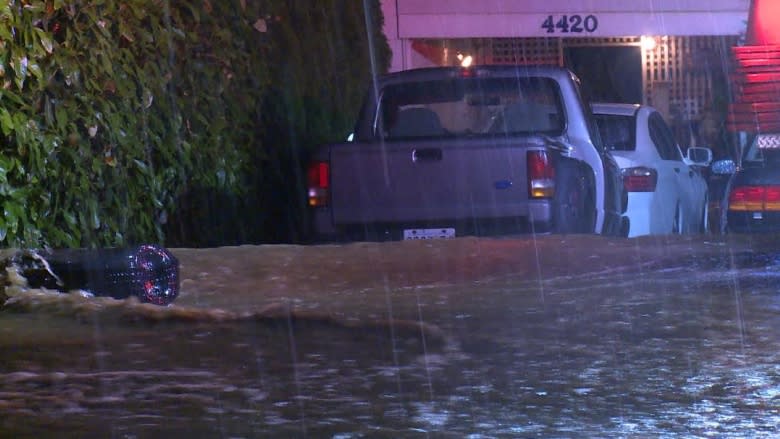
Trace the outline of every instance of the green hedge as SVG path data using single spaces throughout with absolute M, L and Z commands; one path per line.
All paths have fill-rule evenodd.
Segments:
M 0 201 L 0 244 L 7 246 L 110 246 L 146 241 L 183 245 L 215 245 L 240 242 L 279 240 L 269 228 L 277 223 L 268 219 L 275 209 L 294 219 L 286 232 L 290 238 L 302 213 L 298 201 L 300 159 L 318 143 L 339 138 L 349 131 L 361 95 L 371 73 L 368 42 L 376 39 L 378 65 L 384 70 L 390 55 L 382 35 L 378 1 L 368 1 L 371 11 L 365 16 L 362 2 L 343 0 L 292 1 L 212 0 L 194 1 L 174 0 L 31 0 L 7 2 L 0 9 Z M 370 19 L 371 39 L 366 34 L 366 16 Z

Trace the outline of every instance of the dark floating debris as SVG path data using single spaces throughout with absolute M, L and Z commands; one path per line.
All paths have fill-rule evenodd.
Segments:
M 25 279 L 27 288 L 42 288 L 64 292 L 79 290 L 86 291 L 93 295 L 124 299 L 134 296 L 141 302 L 159 305 L 167 305 L 173 302 L 179 293 L 179 262 L 171 252 L 157 245 L 141 245 L 137 247 L 101 249 L 63 249 L 32 251 L 28 250 L 18 251 L 10 260 L 11 267 L 15 267 L 18 274 Z

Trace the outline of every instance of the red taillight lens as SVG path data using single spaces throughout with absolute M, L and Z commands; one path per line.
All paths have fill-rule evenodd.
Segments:
M 765 211 L 780 211 L 780 186 L 767 186 L 766 189 L 764 208 Z
M 527 170 L 529 193 L 529 198 L 550 198 L 554 196 L 555 188 L 555 168 L 551 160 L 546 151 L 529 151 L 527 154 Z
M 622 171 L 622 178 L 624 187 L 627 192 L 654 192 L 657 184 L 657 172 L 655 169 L 646 167 L 634 167 L 632 168 L 627 168 Z
M 329 188 L 329 162 L 319 161 L 310 164 L 307 170 L 308 194 L 308 204 L 313 207 L 324 206 L 328 204 Z
M 740 186 L 733 188 L 729 196 L 729 210 L 736 211 L 780 211 L 780 186 Z

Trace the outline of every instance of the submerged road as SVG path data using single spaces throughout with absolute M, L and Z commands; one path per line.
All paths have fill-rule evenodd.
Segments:
M 126 301 L 31 293 L 6 304 L 0 314 L 0 434 L 33 438 L 53 432 L 76 437 L 159 437 L 183 433 L 195 437 L 637 437 L 654 436 L 773 437 L 780 433 L 780 356 L 779 241 L 776 237 L 678 237 L 615 239 L 587 236 L 531 236 L 508 239 L 461 238 L 449 241 L 317 246 L 252 246 L 209 249 L 173 249 L 182 267 L 182 294 L 173 307 L 163 308 Z

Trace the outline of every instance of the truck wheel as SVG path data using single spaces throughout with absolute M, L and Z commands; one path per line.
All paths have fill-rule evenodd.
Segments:
M 559 170 L 556 185 L 556 195 L 554 199 L 553 210 L 554 232 L 564 234 L 593 233 L 595 219 L 591 192 L 588 187 L 586 177 L 565 166 Z

